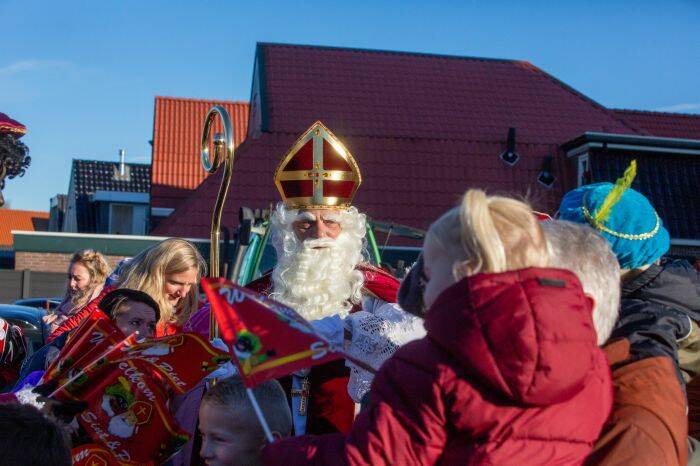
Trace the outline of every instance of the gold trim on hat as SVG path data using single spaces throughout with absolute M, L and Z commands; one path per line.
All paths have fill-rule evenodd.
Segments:
M 645 240 L 651 238 L 656 235 L 660 227 L 660 218 L 655 211 L 656 221 L 655 227 L 650 231 L 645 233 L 637 234 L 620 233 L 610 229 L 601 224 L 595 225 L 593 217 L 585 206 L 582 206 L 582 211 L 587 222 L 596 229 L 600 231 L 611 235 L 617 237 L 630 240 Z
M 288 208 L 299 209 L 305 209 L 344 208 L 350 205 L 362 181 L 361 173 L 358 164 L 352 155 L 337 137 L 320 121 L 315 121 L 295 142 L 275 170 L 274 181 L 283 201 Z M 286 166 L 306 143 L 313 139 L 313 150 L 312 157 L 313 169 L 307 170 L 283 171 Z M 324 170 L 323 165 L 323 140 L 328 142 L 335 150 L 338 156 L 342 157 L 350 167 L 351 171 L 333 170 Z M 354 181 L 355 185 L 349 197 L 346 198 L 323 196 L 323 181 Z M 313 180 L 313 196 L 288 198 L 285 194 L 282 185 L 282 181 L 304 181 Z

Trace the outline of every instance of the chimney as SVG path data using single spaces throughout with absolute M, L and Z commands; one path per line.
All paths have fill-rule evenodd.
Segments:
M 125 149 L 119 149 L 119 173 L 122 178 L 126 175 L 125 154 Z

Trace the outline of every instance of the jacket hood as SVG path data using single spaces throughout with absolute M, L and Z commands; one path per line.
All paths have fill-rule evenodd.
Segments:
M 689 262 L 682 260 L 668 260 L 659 265 L 652 265 L 637 277 L 622 285 L 622 299 L 638 299 L 657 302 L 677 309 L 689 315 L 694 321 L 700 321 L 700 275 Z
M 592 322 L 591 305 L 575 275 L 567 270 L 531 268 L 498 274 L 481 274 L 465 278 L 443 291 L 427 313 L 425 325 L 430 338 L 460 361 L 469 376 L 474 377 L 487 387 L 516 402 L 533 405 L 547 405 L 568 400 L 583 389 L 587 377 L 594 368 L 597 355 L 596 334 Z

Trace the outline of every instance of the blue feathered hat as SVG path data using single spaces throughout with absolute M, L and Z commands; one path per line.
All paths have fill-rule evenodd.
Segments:
M 559 211 L 559 219 L 588 224 L 597 230 L 609 241 L 621 267 L 625 269 L 634 269 L 653 263 L 670 249 L 670 236 L 657 213 L 647 198 L 640 193 L 629 187 L 636 174 L 636 161 L 633 161 L 624 174 L 615 184 L 607 182 L 582 186 L 566 194 L 563 199 Z

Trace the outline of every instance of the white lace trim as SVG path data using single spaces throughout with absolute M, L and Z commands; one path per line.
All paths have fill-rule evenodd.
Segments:
M 41 396 L 33 391 L 34 387 L 29 384 L 15 393 L 17 400 L 22 404 L 28 404 L 40 409 L 44 406 L 44 402 L 40 402 L 37 397 Z
M 352 357 L 360 360 L 377 370 L 401 346 L 411 341 L 424 337 L 426 333 L 423 324 L 423 319 L 404 312 L 398 305 L 387 303 L 376 298 L 365 298 L 363 305 L 363 310 L 349 315 L 345 320 L 345 325 L 351 330 L 352 340 L 347 344 L 346 351 Z M 356 403 L 360 403 L 364 395 L 369 392 L 374 375 L 346 360 L 346 364 L 351 370 L 348 391 L 351 397 Z

